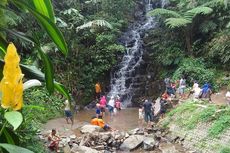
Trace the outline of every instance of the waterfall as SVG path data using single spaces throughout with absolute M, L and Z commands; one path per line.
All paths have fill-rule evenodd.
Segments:
M 146 12 L 147 12 L 153 9 L 152 7 L 151 0 L 144 0 L 145 9 L 142 13 L 141 20 L 144 19 L 143 22 L 137 21 L 133 24 L 130 26 L 128 31 L 124 33 L 122 42 L 125 46 L 126 47 L 126 51 L 123 57 L 121 62 L 117 65 L 118 69 L 114 72 L 111 73 L 111 77 L 110 86 L 111 90 L 108 94 L 109 97 L 118 95 L 121 99 L 124 108 L 125 107 L 132 103 L 131 102 L 134 93 L 133 90 L 133 83 L 134 79 L 137 75 L 136 70 L 140 65 L 143 60 L 142 61 L 142 57 L 144 50 L 144 46 L 143 48 L 144 43 L 142 39 L 146 31 L 150 30 L 150 29 L 154 28 L 155 24 L 154 17 L 152 17 L 146 16 Z

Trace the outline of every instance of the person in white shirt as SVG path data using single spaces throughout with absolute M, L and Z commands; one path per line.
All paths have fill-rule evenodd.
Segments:
M 108 104 L 108 109 L 111 116 L 113 115 L 114 111 L 115 101 L 114 96 L 112 96 L 109 101 Z
M 230 91 L 227 91 L 227 92 L 225 96 L 228 104 L 230 105 Z
M 70 120 L 72 125 L 73 125 L 73 118 L 72 113 L 70 108 L 70 104 L 68 100 L 65 100 L 64 105 L 65 103 L 65 107 L 64 110 L 66 118 L 67 124 L 69 124 L 69 120 Z

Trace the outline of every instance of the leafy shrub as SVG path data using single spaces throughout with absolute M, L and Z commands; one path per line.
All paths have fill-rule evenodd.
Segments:
M 188 83 L 192 83 L 193 80 L 197 80 L 200 84 L 205 84 L 203 83 L 208 82 L 212 84 L 214 83 L 214 78 L 215 76 L 212 70 L 206 68 L 204 63 L 202 59 L 198 59 L 186 58 L 180 63 L 178 69 L 174 72 L 173 77 L 174 81 L 175 80 L 179 79 L 182 75 L 185 76 Z
M 230 148 L 226 147 L 226 148 L 221 149 L 220 153 L 230 153 Z
M 57 95 L 50 95 L 46 93 L 44 88 L 34 88 L 32 89 L 26 90 L 24 94 L 24 103 L 25 105 L 22 111 L 23 117 L 24 115 L 24 120 L 22 124 L 17 131 L 17 135 L 19 136 L 20 142 L 23 146 L 32 150 L 35 152 L 44 152 L 44 146 L 39 141 L 36 135 L 38 131 L 41 126 L 41 124 L 46 122 L 50 119 L 60 116 L 61 116 L 62 109 L 63 105 L 63 100 Z

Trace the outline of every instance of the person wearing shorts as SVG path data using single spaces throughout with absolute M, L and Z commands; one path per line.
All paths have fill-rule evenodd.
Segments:
M 65 104 L 64 102 L 65 106 L 65 109 L 64 110 L 66 118 L 67 124 L 69 124 L 69 120 L 70 120 L 72 125 L 73 125 L 73 120 L 72 113 L 70 108 L 70 104 L 68 100 L 65 100 Z
M 114 110 L 115 102 L 114 97 L 112 96 L 108 103 L 108 109 L 111 116 L 114 114 Z
M 151 123 L 153 120 L 152 107 L 152 103 L 150 101 L 146 100 L 145 101 L 143 105 L 144 114 L 144 118 L 147 124 L 148 124 L 147 127 L 147 128 L 151 128 Z

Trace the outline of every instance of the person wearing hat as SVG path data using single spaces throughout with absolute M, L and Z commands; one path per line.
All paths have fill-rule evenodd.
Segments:
M 73 118 L 72 113 L 70 108 L 70 104 L 68 100 L 65 100 L 64 105 L 65 103 L 65 107 L 64 110 L 66 118 L 67 124 L 69 124 L 69 120 L 70 120 L 72 125 L 73 125 Z

